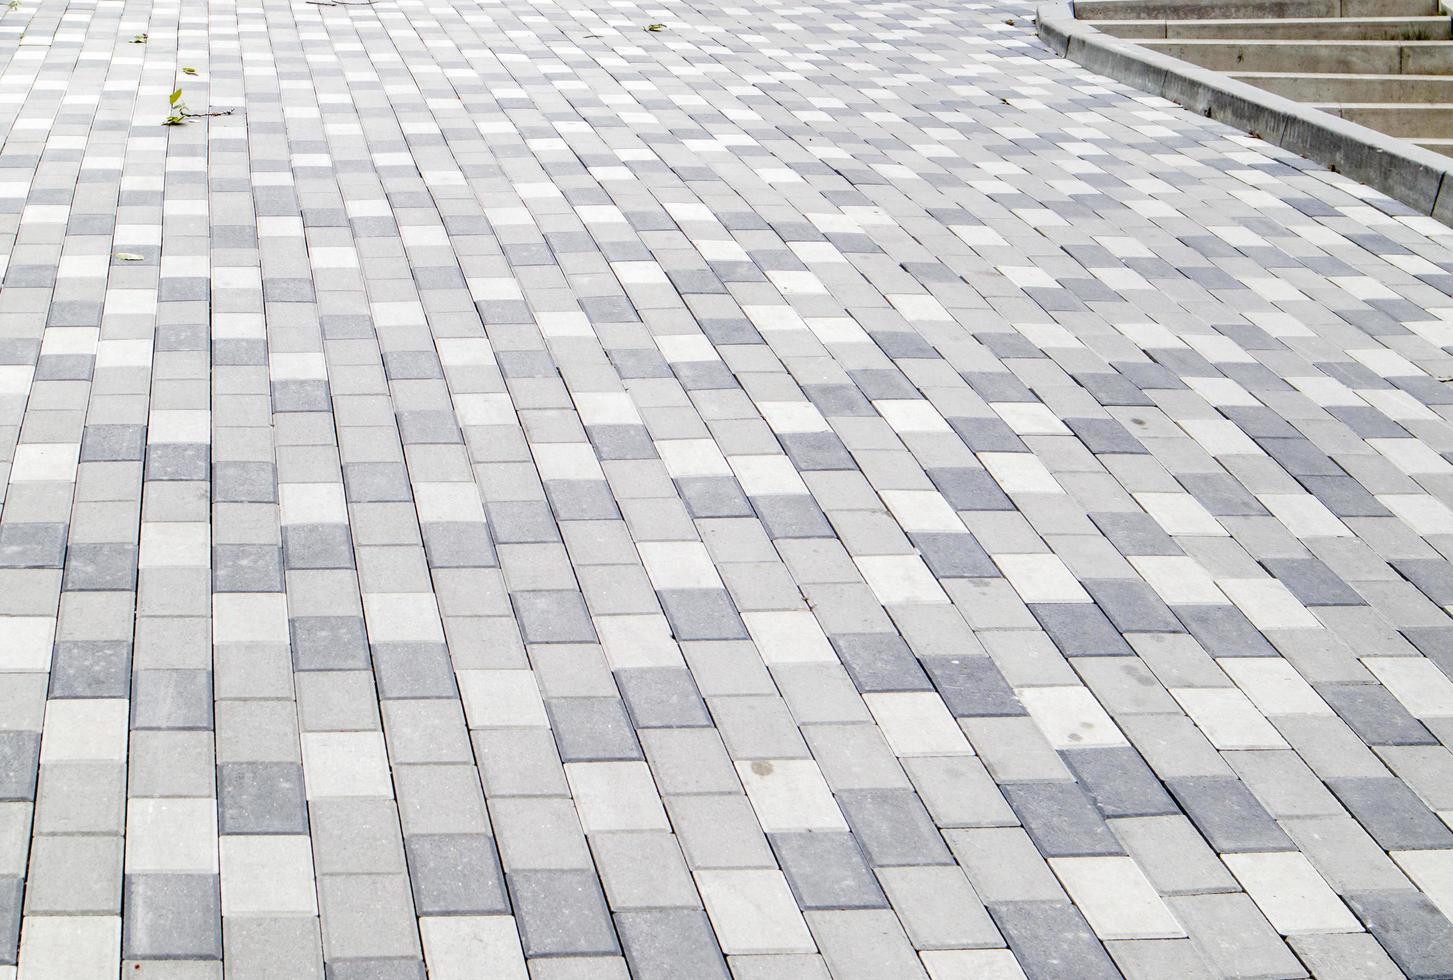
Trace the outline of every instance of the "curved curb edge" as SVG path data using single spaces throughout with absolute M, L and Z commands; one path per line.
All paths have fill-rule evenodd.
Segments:
M 1426 215 L 1453 225 L 1453 159 L 1200 67 L 1101 32 L 1087 22 L 1076 20 L 1070 1 L 1052 0 L 1037 7 L 1036 26 L 1039 37 L 1057 54 L 1095 72 L 1169 100 L 1198 113 L 1247 132 L 1327 166 L 1331 170 L 1368 185 Z

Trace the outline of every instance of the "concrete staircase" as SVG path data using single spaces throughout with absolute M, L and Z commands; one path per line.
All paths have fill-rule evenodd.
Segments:
M 1076 0 L 1075 15 L 1105 33 L 1131 40 L 1163 54 L 1227 74 L 1241 81 L 1453 157 L 1453 18 L 1440 12 L 1437 0 Z

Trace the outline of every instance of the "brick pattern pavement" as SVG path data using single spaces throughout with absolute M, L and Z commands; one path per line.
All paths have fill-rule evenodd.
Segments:
M 225 980 L 715 980 L 1447 976 L 1453 973 L 1453 426 L 1453 254 L 1449 229 L 1276 149 L 1049 58 L 1018 6 L 829 0 L 746 5 L 618 0 L 381 0 L 374 3 L 21 0 L 0 14 L 0 458 L 0 979 L 71 980 Z M 164 129 L 167 95 L 180 84 L 191 110 L 239 110 Z

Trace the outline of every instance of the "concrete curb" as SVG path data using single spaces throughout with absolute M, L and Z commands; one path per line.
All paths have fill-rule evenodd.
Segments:
M 1037 34 L 1054 52 L 1091 70 L 1166 99 L 1302 155 L 1376 189 L 1445 224 L 1453 224 L 1453 159 L 1200 67 L 1101 32 L 1087 22 L 1076 20 L 1071 3 L 1055 0 L 1037 8 Z

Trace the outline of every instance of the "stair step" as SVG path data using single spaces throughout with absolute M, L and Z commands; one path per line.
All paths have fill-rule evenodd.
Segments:
M 1285 72 L 1379 74 L 1453 74 L 1453 42 L 1446 41 L 1238 40 L 1206 39 L 1153 39 L 1139 42 L 1147 48 L 1213 70 L 1227 72 Z
M 1307 103 L 1312 107 L 1392 136 L 1406 137 L 1444 133 L 1453 134 L 1453 103 L 1358 103 Z
M 1346 103 L 1425 102 L 1453 102 L 1453 75 L 1369 74 L 1323 74 L 1288 72 L 1268 73 L 1243 72 L 1231 74 L 1232 78 L 1293 100 Z
M 1409 137 L 1410 141 L 1423 148 L 1448 156 L 1453 156 L 1453 139 Z
M 1375 17 L 1436 15 L 1439 9 L 1436 0 L 1158 0 L 1074 0 L 1074 10 L 1076 18 L 1088 20 L 1131 20 L 1138 19 L 1161 20 Z
M 1445 16 L 1416 17 L 1316 18 L 1177 20 L 1111 20 L 1090 22 L 1099 30 L 1119 37 L 1136 38 L 1256 39 L 1261 40 L 1295 39 L 1380 40 L 1447 40 L 1453 37 L 1453 18 Z

